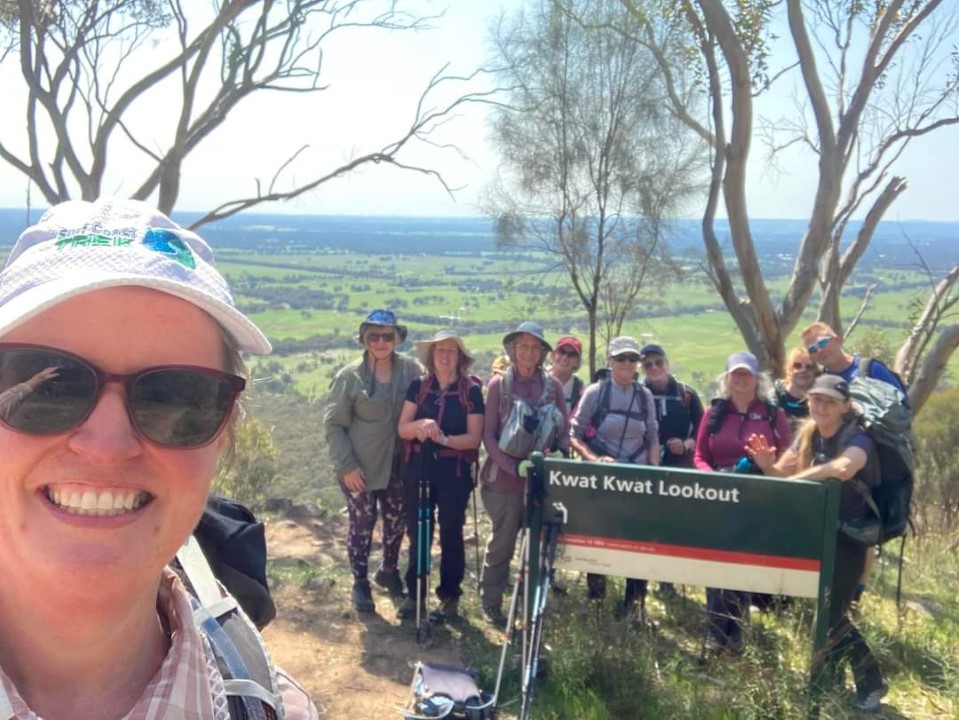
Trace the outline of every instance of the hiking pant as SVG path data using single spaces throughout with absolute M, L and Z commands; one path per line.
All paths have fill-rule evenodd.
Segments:
M 883 679 L 877 662 L 866 642 L 849 617 L 849 611 L 856 588 L 866 563 L 867 554 L 874 551 L 871 547 L 866 547 L 853 543 L 840 534 L 837 541 L 833 580 L 833 596 L 829 617 L 830 627 L 825 650 L 825 662 L 834 663 L 838 678 L 842 678 L 842 664 L 848 660 L 853 673 L 857 690 L 861 692 L 869 692 L 882 687 Z
M 461 585 L 465 575 L 465 557 L 464 528 L 466 521 L 466 512 L 473 487 L 473 480 L 469 464 L 457 458 L 429 458 L 423 467 L 420 462 L 420 452 L 415 452 L 404 471 L 406 529 L 409 542 L 409 561 L 405 579 L 411 597 L 416 597 L 416 579 L 419 572 L 424 583 L 424 598 L 427 590 L 425 569 L 418 568 L 419 537 L 420 485 L 421 473 L 425 474 L 430 485 L 429 534 L 430 548 L 434 534 L 434 526 L 438 515 L 441 559 L 440 564 L 440 581 L 435 594 L 442 600 L 457 598 L 462 594 Z
M 515 550 L 516 540 L 523 523 L 524 507 L 524 493 L 501 493 L 493 492 L 484 487 L 481 494 L 484 506 L 492 524 L 492 532 L 486 547 L 480 590 L 483 607 L 488 608 L 492 607 L 501 608 L 502 600 L 508 583 L 510 564 Z
M 749 608 L 750 592 L 711 588 L 706 588 L 707 604 L 707 631 L 724 645 L 733 639 L 741 637 L 743 623 Z
M 398 472 L 398 463 L 394 462 L 387 488 L 353 494 L 342 487 L 345 495 L 349 520 L 347 543 L 348 559 L 355 580 L 364 580 L 368 579 L 368 560 L 378 511 L 382 516 L 383 570 L 389 572 L 397 569 L 404 528 L 403 501 L 404 497 L 403 484 Z
M 624 602 L 624 607 L 629 608 L 635 601 L 643 605 L 647 592 L 647 580 L 627 578 Z M 606 593 L 606 576 L 593 573 L 587 573 L 587 595 L 589 599 L 600 599 L 605 597 Z

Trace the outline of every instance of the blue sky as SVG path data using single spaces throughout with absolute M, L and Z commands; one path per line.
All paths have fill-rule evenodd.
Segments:
M 447 62 L 451 73 L 466 73 L 484 61 L 488 23 L 499 7 L 517 8 L 524 0 L 418 0 L 424 12 L 447 11 L 432 30 L 416 33 L 361 32 L 343 36 L 327 48 L 324 71 L 331 89 L 311 97 L 270 97 L 237 113 L 189 160 L 179 209 L 204 210 L 234 195 L 253 192 L 255 177 L 270 178 L 273 168 L 302 144 L 310 144 L 306 162 L 297 168 L 296 177 L 331 168 L 352 155 L 380 148 L 410 122 L 418 95 L 431 76 Z M 371 167 L 351 177 L 329 183 L 307 197 L 262 210 L 301 213 L 440 216 L 478 214 L 477 199 L 499 163 L 487 142 L 482 108 L 476 107 L 445 127 L 436 139 L 456 144 L 469 158 L 430 147 L 410 158 L 440 170 L 451 186 L 461 187 L 453 200 L 435 180 L 381 166 Z M 887 215 L 887 219 L 959 220 L 959 192 L 954 170 L 959 164 L 959 128 L 950 128 L 914 142 L 903 158 L 897 172 L 909 178 L 909 188 Z M 762 145 L 753 143 L 748 190 L 751 216 L 799 218 L 807 216 L 815 184 L 815 158 L 795 152 L 780 159 L 774 172 L 768 167 Z M 0 206 L 24 205 L 25 180 L 6 166 L 0 168 Z M 758 113 L 776 114 L 787 104 L 792 85 L 786 83 L 756 109 Z M 5 111 L 0 119 L 0 133 L 22 133 L 23 116 Z M 106 190 L 122 194 L 134 181 L 118 169 Z M 6 89 L 20 82 L 6 67 L 0 81 Z

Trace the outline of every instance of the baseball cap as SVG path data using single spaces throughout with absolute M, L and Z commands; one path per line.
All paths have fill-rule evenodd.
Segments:
M 157 290 L 181 298 L 207 312 L 235 340 L 239 350 L 268 355 L 272 348 L 264 334 L 237 308 L 225 279 L 214 267 L 212 250 L 195 232 L 181 227 L 145 202 L 108 197 L 93 201 L 69 201 L 53 206 L 42 215 L 39 221 L 21 234 L 0 273 L 0 336 L 42 312 L 72 297 L 109 287 L 136 286 Z
M 558 349 L 565 346 L 571 348 L 576 351 L 577 354 L 582 354 L 582 344 L 580 340 L 573 336 L 563 336 L 555 343 L 554 348 Z
M 755 355 L 746 351 L 742 351 L 731 354 L 727 359 L 726 370 L 727 373 L 732 372 L 738 369 L 746 369 L 753 375 L 758 375 L 759 371 L 758 365 L 758 361 Z
M 828 396 L 840 400 L 848 400 L 850 397 L 850 390 L 849 385 L 841 376 L 832 374 L 825 374 L 816 378 L 813 384 L 807 392 L 807 396 L 816 394 Z
M 654 355 L 661 356 L 665 361 L 666 357 L 666 353 L 660 345 L 656 344 L 647 344 L 641 349 L 640 353 L 641 359 L 646 359 L 647 356 Z
M 634 338 L 627 336 L 621 336 L 613 339 L 609 344 L 608 357 L 614 357 L 625 352 L 632 352 L 640 355 L 640 350 L 637 342 Z

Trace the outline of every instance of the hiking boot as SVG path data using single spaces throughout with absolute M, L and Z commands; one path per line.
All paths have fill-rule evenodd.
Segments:
M 724 640 L 711 632 L 707 632 L 704 644 L 704 656 L 713 656 L 718 655 L 724 652 L 726 646 Z
M 375 612 L 375 605 L 373 599 L 370 585 L 368 580 L 362 580 L 356 579 L 352 589 L 352 602 L 357 612 L 364 613 L 371 613 Z
M 403 602 L 398 608 L 396 612 L 397 618 L 405 620 L 408 619 L 415 619 L 417 606 L 415 597 L 411 596 L 407 596 Z M 425 617 L 427 612 L 425 603 L 421 605 L 421 617 Z
M 483 609 L 483 613 L 485 618 L 488 623 L 504 630 L 508 621 L 506 617 L 502 612 L 501 608 L 498 606 L 485 606 Z
M 430 620 L 434 622 L 443 622 L 458 617 L 458 607 L 459 597 L 452 597 L 450 598 L 442 599 L 438 608 L 430 613 Z
M 392 598 L 401 598 L 405 596 L 404 586 L 399 574 L 398 570 L 388 571 L 381 569 L 376 572 L 374 578 L 374 582 L 389 593 Z
M 874 712 L 880 707 L 882 698 L 888 693 L 888 686 L 884 683 L 877 688 L 871 690 L 865 689 L 858 691 L 856 699 L 852 704 L 856 709 L 867 712 Z

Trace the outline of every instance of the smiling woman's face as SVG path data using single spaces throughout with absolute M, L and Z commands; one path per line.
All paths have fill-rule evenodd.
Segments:
M 0 426 L 0 452 L 4 481 L 0 486 L 0 571 L 23 582 L 48 582 L 47 589 L 74 583 L 108 593 L 112 583 L 153 583 L 195 526 L 204 507 L 226 432 L 208 446 L 189 450 L 164 448 L 146 441 L 134 431 L 127 414 L 125 387 L 108 381 L 89 417 L 75 428 L 58 435 L 28 435 Z M 43 345 L 73 353 L 109 373 L 131 373 L 151 366 L 182 364 L 222 370 L 223 340 L 214 320 L 196 306 L 167 294 L 141 288 L 122 287 L 95 291 L 66 301 L 42 313 L 6 334 L 1 341 Z

